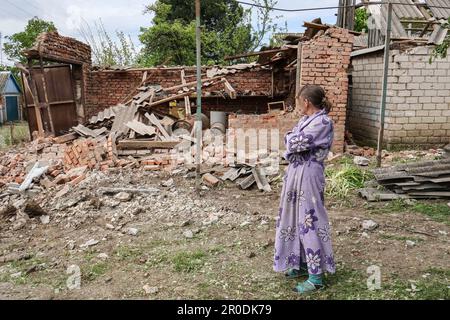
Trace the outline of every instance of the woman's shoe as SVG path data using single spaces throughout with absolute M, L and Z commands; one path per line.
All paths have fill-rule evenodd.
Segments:
M 317 291 L 322 290 L 326 287 L 324 285 L 320 284 L 315 284 L 309 280 L 306 280 L 306 281 L 297 285 L 293 290 L 293 291 L 298 293 L 303 294 L 311 293 Z

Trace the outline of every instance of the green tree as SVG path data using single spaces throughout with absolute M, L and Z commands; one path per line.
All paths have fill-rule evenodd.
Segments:
M 24 58 L 21 51 L 31 48 L 35 41 L 38 35 L 43 32 L 56 31 L 56 28 L 53 22 L 47 21 L 42 20 L 36 17 L 34 17 L 28 21 L 27 25 L 24 31 L 5 37 L 7 41 L 3 47 L 4 51 L 10 60 L 15 61 L 26 62 L 25 56 Z
M 252 50 L 260 46 L 265 36 L 274 29 L 274 25 L 269 14 L 262 14 L 271 10 L 268 8 L 258 10 L 256 16 L 258 20 L 257 28 L 253 29 L 251 19 L 252 13 L 250 9 L 244 9 L 236 0 L 202 0 L 201 18 L 202 24 L 202 64 L 215 64 L 224 62 L 224 57 Z M 147 7 L 146 12 L 154 14 L 152 26 L 141 29 L 140 39 L 144 46 L 140 59 L 140 64 L 147 66 L 162 65 L 195 65 L 195 5 L 194 0 L 159 0 Z M 257 0 L 269 7 L 274 4 L 274 0 Z
M 115 31 L 117 41 L 114 41 L 110 34 L 107 32 L 101 19 L 97 22 L 94 23 L 95 29 L 93 30 L 88 22 L 84 21 L 84 24 L 80 26 L 79 31 L 85 42 L 89 44 L 92 50 L 93 62 L 96 65 L 104 67 L 113 66 L 133 66 L 137 64 L 138 55 L 133 42 L 130 36 L 121 31 Z
M 435 46 L 433 50 L 429 59 L 429 63 L 431 64 L 435 59 L 440 58 L 444 59 L 447 57 L 449 46 L 450 48 L 450 36 L 447 35 L 444 39 L 441 44 Z M 447 29 L 450 30 L 450 17 L 446 22 L 442 24 L 442 27 Z
M 367 24 L 369 15 L 366 9 L 364 8 L 357 8 L 355 12 L 355 22 L 354 31 L 361 32 L 364 30 L 367 32 L 368 28 L 368 26 Z

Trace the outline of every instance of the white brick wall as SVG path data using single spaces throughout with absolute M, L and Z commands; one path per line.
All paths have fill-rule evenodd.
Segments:
M 403 52 L 392 49 L 388 77 L 388 84 L 385 126 L 385 140 L 389 147 L 395 145 L 442 145 L 450 142 L 450 55 L 445 59 L 439 59 L 430 65 L 428 61 L 432 47 L 417 47 Z M 353 69 L 352 74 L 353 81 L 352 102 L 348 109 L 347 127 L 357 142 L 368 145 L 376 144 L 378 132 L 379 113 L 383 62 L 383 51 L 352 58 Z

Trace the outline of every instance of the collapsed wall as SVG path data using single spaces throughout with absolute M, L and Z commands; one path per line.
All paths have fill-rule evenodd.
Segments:
M 303 43 L 302 48 L 301 73 L 299 81 L 301 86 L 308 84 L 320 85 L 325 89 L 328 98 L 333 106 L 330 116 L 334 122 L 335 128 L 335 140 L 333 146 L 333 152 L 343 152 L 348 90 L 349 86 L 348 79 L 348 70 L 350 63 L 350 56 L 353 44 L 353 35 L 349 33 L 346 29 L 336 28 L 330 28 L 323 34 L 318 36 L 307 42 Z M 284 149 L 284 134 L 294 126 L 299 121 L 292 116 L 280 115 L 274 115 L 270 116 L 264 115 L 242 116 L 237 115 L 230 120 L 230 127 L 235 129 L 244 127 L 253 128 L 275 128 L 280 131 L 279 143 L 280 147 Z
M 386 107 L 384 140 L 388 148 L 412 145 L 419 145 L 425 147 L 431 147 L 448 143 L 450 135 L 450 57 L 439 59 L 430 64 L 429 60 L 433 47 L 415 47 L 405 50 L 392 50 L 390 54 Z M 352 101 L 348 117 L 348 128 L 356 142 L 376 145 L 379 127 L 380 107 L 383 67 L 383 50 L 365 54 L 355 55 L 352 59 Z
M 45 61 L 49 61 L 68 64 L 72 65 L 72 82 L 78 123 L 84 122 L 85 118 L 85 90 L 89 85 L 88 81 L 92 65 L 91 58 L 91 47 L 88 45 L 73 38 L 61 36 L 56 32 L 51 32 L 41 33 L 37 38 L 34 45 L 31 49 L 27 50 L 25 54 L 28 59 L 39 59 L 41 58 Z
M 181 73 L 184 69 L 187 82 L 195 81 L 195 67 L 175 67 L 171 68 L 153 68 L 120 70 L 116 71 L 112 70 L 91 71 L 86 93 L 86 112 L 88 118 L 107 108 L 124 102 L 142 82 L 145 73 L 148 80 L 146 85 L 166 88 L 181 84 Z M 266 68 L 256 67 L 223 75 L 237 92 L 237 99 L 224 99 L 218 92 L 223 91 L 223 86 L 217 85 L 206 88 L 202 93 L 203 97 L 202 106 L 205 113 L 216 110 L 228 112 L 234 112 L 240 110 L 244 113 L 253 112 L 264 112 L 267 110 L 259 110 L 258 106 L 266 106 L 272 91 L 271 70 Z M 202 73 L 206 74 L 206 68 L 203 68 Z M 191 110 L 195 113 L 195 107 Z M 195 98 L 190 100 L 195 102 Z M 163 106 L 167 107 L 168 103 Z

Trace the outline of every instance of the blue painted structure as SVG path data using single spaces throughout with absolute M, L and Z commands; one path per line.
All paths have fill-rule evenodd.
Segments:
M 3 123 L 11 121 L 16 121 L 21 119 L 19 104 L 19 98 L 21 95 L 21 89 L 19 85 L 16 80 L 10 72 L 5 71 L 0 73 L 0 123 Z

